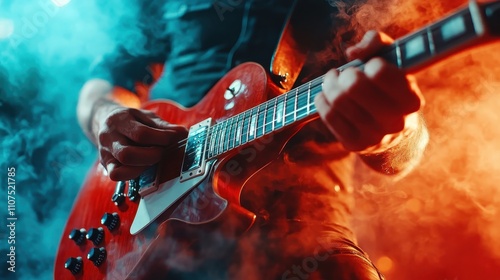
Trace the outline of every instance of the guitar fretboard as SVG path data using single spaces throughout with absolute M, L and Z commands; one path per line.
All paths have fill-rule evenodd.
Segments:
M 210 128 L 207 146 L 207 154 L 208 158 L 214 157 L 268 134 L 284 128 L 309 116 L 316 113 L 316 108 L 314 105 L 314 98 L 321 90 L 322 78 L 318 78 L 314 80 L 296 88 L 293 90 L 263 103 L 255 107 L 214 125 Z
M 230 118 L 216 124 L 209 129 L 206 147 L 206 158 L 213 158 L 247 143 L 301 121 L 307 117 L 317 113 L 314 103 L 315 97 L 321 90 L 324 75 L 313 80 L 290 91 Z M 377 54 L 389 62 L 408 72 L 414 71 L 428 64 L 465 48 L 483 35 L 485 31 L 485 27 L 483 23 L 483 17 L 476 2 L 437 22 L 398 40 Z M 337 68 L 342 71 L 349 67 L 363 67 L 363 61 L 356 60 Z

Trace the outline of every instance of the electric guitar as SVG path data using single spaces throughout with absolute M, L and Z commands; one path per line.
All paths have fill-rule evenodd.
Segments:
M 170 234 L 179 238 L 192 238 L 193 232 L 185 229 L 184 225 L 195 225 L 196 230 L 220 227 L 232 234 L 245 231 L 255 223 L 256 215 L 240 205 L 240 195 L 248 179 L 278 156 L 289 139 L 306 123 L 318 117 L 313 99 L 321 91 L 322 77 L 317 78 L 288 92 L 281 94 L 279 87 L 272 83 L 264 68 L 254 63 L 245 63 L 233 69 L 215 85 L 202 101 L 192 108 L 183 108 L 174 103 L 166 101 L 155 101 L 147 103 L 144 108 L 152 111 L 168 122 L 183 125 L 189 129 L 188 138 L 171 147 L 168 158 L 143 173 L 138 179 L 127 182 L 111 182 L 101 164 L 95 163 L 76 200 L 63 233 L 55 263 L 54 279 L 134 279 L 137 274 L 151 258 L 156 257 L 162 240 Z M 488 43 L 500 36 L 500 0 L 484 4 L 474 2 L 442 19 L 398 40 L 377 55 L 410 73 L 474 46 Z M 341 71 L 349 67 L 363 67 L 363 61 L 355 60 L 337 69 Z M 250 162 L 247 153 L 258 151 Z

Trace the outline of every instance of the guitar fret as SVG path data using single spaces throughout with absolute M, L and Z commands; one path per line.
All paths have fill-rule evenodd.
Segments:
M 294 121 L 298 120 L 297 119 L 297 110 L 298 94 L 298 88 L 296 88 L 296 90 L 294 102 Z
M 233 117 L 229 119 L 229 131 L 228 148 L 229 150 L 233 148 L 234 148 L 235 136 L 235 129 L 234 124 L 235 118 Z
M 264 111 L 262 119 L 262 135 L 265 135 L 266 133 L 266 129 L 265 131 L 266 124 L 267 110 L 268 102 L 266 102 L 262 105 L 264 106 Z
M 271 105 L 270 107 L 271 102 L 266 102 L 267 106 L 266 107 L 266 112 L 264 133 L 267 134 L 273 131 L 273 127 L 274 123 L 273 121 L 274 119 L 275 105 Z M 273 103 L 276 104 L 276 101 Z
M 257 114 L 256 133 L 256 137 L 261 137 L 264 133 L 264 126 L 265 110 L 265 103 L 259 105 L 257 111 L 258 112 Z M 264 107 L 264 110 L 261 109 Z M 263 110 L 264 112 L 262 112 Z
M 249 124 L 249 111 L 245 111 L 247 112 L 244 112 L 243 121 L 242 135 L 242 139 L 241 143 L 244 144 L 248 142 Z
M 402 59 L 401 49 L 400 49 L 398 41 L 394 42 L 395 46 L 397 67 L 399 68 L 403 68 Z
M 231 149 L 235 147 L 237 147 L 237 135 L 236 137 L 237 132 L 238 120 L 238 116 L 236 116 L 231 119 L 233 119 L 232 124 L 232 132 L 231 141 L 232 139 Z
M 311 98 L 311 82 L 310 82 L 308 83 L 307 84 L 307 102 L 306 106 L 307 110 L 307 115 L 309 115 L 309 107 L 311 103 L 309 103 L 309 101 Z
M 278 98 L 274 98 L 275 102 L 274 101 L 273 112 L 272 129 L 274 132 L 275 128 L 276 117 L 277 111 L 277 106 Z
M 286 96 L 287 95 L 281 95 L 277 97 L 277 105 L 275 119 L 274 124 L 275 122 L 275 127 L 274 125 L 275 130 L 280 128 L 283 127 L 284 123 L 284 107 L 285 103 L 284 100 Z
M 227 124 L 226 122 L 222 122 L 221 127 L 220 133 L 221 135 L 219 142 L 219 153 L 221 154 L 225 152 L 224 144 L 226 135 L 226 129 L 225 125 Z
M 219 153 L 219 147 L 218 143 L 220 143 L 220 124 L 216 124 L 215 137 L 216 140 L 214 144 L 215 145 L 214 149 L 214 153 L 218 155 Z
M 432 32 L 430 28 L 426 28 L 426 32 L 427 38 L 429 45 L 430 54 L 433 55 L 437 54 L 436 53 L 436 51 L 433 36 L 432 37 Z
M 312 85 L 311 89 L 311 93 L 309 99 L 309 106 L 310 110 L 309 114 L 315 113 L 316 111 L 316 107 L 314 104 L 314 99 L 317 95 L 317 94 L 321 92 L 322 88 L 322 84 L 321 80 L 319 80 Z
M 286 95 L 285 108 L 285 112 L 284 125 L 287 125 L 293 122 L 294 120 L 294 115 L 295 111 L 294 104 L 295 104 L 293 96 L 289 96 L 287 95 L 292 95 L 292 93 L 287 93 Z
M 209 132 L 210 133 L 210 137 L 209 152 L 209 156 L 210 158 L 214 156 L 215 156 L 214 148 L 215 142 L 215 137 L 214 132 L 215 126 L 211 128 Z
M 255 110 L 256 110 L 255 108 L 251 110 L 251 115 L 249 131 L 248 138 L 249 141 L 255 139 L 255 136 L 256 120 L 257 115 L 256 117 Z
M 295 121 L 301 119 L 306 116 L 308 115 L 309 109 L 308 99 L 310 94 L 310 87 L 309 87 L 306 95 L 306 92 L 301 92 L 299 96 L 297 98 L 296 104 L 296 108 Z
M 240 113 L 237 117 L 236 115 L 236 133 L 234 141 L 234 146 L 237 147 L 241 144 L 241 121 L 240 119 L 242 115 Z

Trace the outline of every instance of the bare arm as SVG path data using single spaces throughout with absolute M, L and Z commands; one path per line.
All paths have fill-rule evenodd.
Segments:
M 131 96 L 130 98 L 135 101 L 135 104 L 124 104 L 120 105 L 118 96 L 113 96 L 113 88 L 112 84 L 105 80 L 97 79 L 92 79 L 85 83 L 80 92 L 77 108 L 77 119 L 82 130 L 89 139 L 97 146 L 97 140 L 99 128 L 99 122 L 105 119 L 105 118 L 112 110 L 123 106 L 138 107 L 139 101 L 138 97 Z
M 369 166 L 373 169 L 381 173 L 389 175 L 400 174 L 405 174 L 413 169 L 418 164 L 422 157 L 429 140 L 429 134 L 423 118 L 421 114 L 415 114 L 413 120 L 411 120 L 411 128 L 407 128 L 400 136 L 399 134 L 400 139 L 396 139 L 396 143 L 378 151 L 363 153 L 360 154 L 360 158 Z

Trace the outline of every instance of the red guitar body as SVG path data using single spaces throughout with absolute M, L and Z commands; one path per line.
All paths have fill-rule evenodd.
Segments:
M 111 200 L 117 184 L 109 179 L 103 167 L 97 163 L 92 168 L 75 202 L 62 236 L 55 264 L 54 279 L 135 279 L 137 274 L 158 252 L 162 239 L 169 237 L 190 239 L 199 237 L 197 233 L 206 232 L 215 228 L 221 228 L 230 235 L 242 233 L 253 225 L 256 219 L 255 214 L 242 207 L 240 203 L 240 194 L 249 178 L 268 163 L 277 157 L 287 141 L 301 128 L 297 125 L 277 133 L 266 136 L 225 155 L 217 161 L 206 178 L 167 210 L 143 231 L 134 236 L 129 231 L 139 204 L 126 199 L 122 205 L 116 206 Z M 152 111 L 168 122 L 184 125 L 187 129 L 211 116 L 213 124 L 258 105 L 280 93 L 279 89 L 271 83 L 265 71 L 260 65 L 253 63 L 246 63 L 235 68 L 217 83 L 204 99 L 195 106 L 187 109 L 168 101 L 157 101 L 146 104 L 144 108 Z M 184 153 L 184 149 L 180 149 L 170 155 L 159 165 L 158 177 L 160 183 L 179 177 Z M 88 240 L 78 245 L 68 237 L 72 229 L 87 229 L 102 227 L 104 231 L 103 241 L 97 246 Z M 115 213 L 119 215 L 120 222 L 118 228 L 111 231 L 100 223 L 103 213 Z M 100 266 L 94 265 L 87 257 L 88 252 L 94 247 L 106 249 L 106 258 Z M 82 257 L 80 272 L 73 274 L 64 266 L 69 257 Z M 228 95 L 228 91 L 233 85 L 232 94 Z M 230 172 L 237 167 L 238 173 Z

